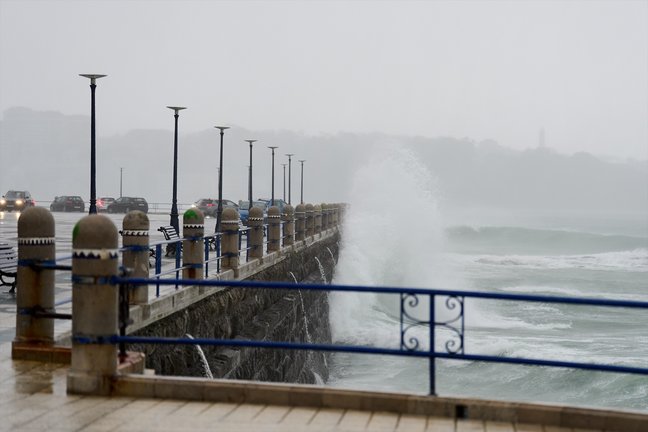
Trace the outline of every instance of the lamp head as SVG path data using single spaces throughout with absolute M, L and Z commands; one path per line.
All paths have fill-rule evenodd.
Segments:
M 174 110 L 175 114 L 178 114 L 179 111 L 186 109 L 186 107 L 172 106 L 167 106 L 168 109 Z
M 222 134 L 224 131 L 224 130 L 228 129 L 231 127 L 223 126 L 214 126 L 214 128 L 216 128 L 220 130 Z
M 269 148 L 273 150 L 279 147 L 277 146 L 266 146 Z
M 85 77 L 90 79 L 91 80 L 91 84 L 95 84 L 97 79 L 104 77 L 108 76 L 107 75 L 99 74 L 79 74 L 79 76 Z
M 259 141 L 255 139 L 249 139 L 247 140 L 243 140 L 249 143 L 251 145 L 255 142 Z

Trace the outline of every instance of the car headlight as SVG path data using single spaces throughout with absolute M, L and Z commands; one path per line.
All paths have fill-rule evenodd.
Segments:
M 23 204 L 23 200 L 19 199 L 17 200 L 16 201 L 16 205 L 21 205 Z
M 6 204 L 6 200 L 4 199 L 0 199 L 0 205 L 2 205 Z

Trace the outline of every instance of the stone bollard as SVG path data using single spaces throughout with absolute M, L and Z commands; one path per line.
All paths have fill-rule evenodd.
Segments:
M 257 207 L 253 207 L 250 211 L 247 223 L 248 227 L 250 228 L 248 232 L 248 240 L 249 254 L 250 258 L 262 258 L 263 254 L 263 212 L 261 208 Z
M 321 204 L 322 212 L 322 231 L 326 231 L 328 228 L 329 213 L 328 206 L 325 202 Z
M 306 212 L 306 237 L 312 237 L 314 234 L 314 228 L 315 224 L 314 217 L 314 209 L 313 205 L 309 203 L 310 204 L 306 204 L 305 210 Z
M 30 207 L 23 212 L 18 221 L 18 262 L 26 265 L 19 265 L 17 271 L 17 290 L 16 305 L 17 311 L 31 312 L 38 310 L 51 313 L 55 312 L 54 299 L 54 281 L 55 275 L 53 270 L 41 270 L 32 268 L 27 264 L 32 261 L 52 262 L 56 260 L 55 249 L 55 224 L 54 219 L 49 211 L 40 207 Z M 17 313 L 16 318 L 16 333 L 12 348 L 12 356 L 17 355 L 18 345 L 54 345 L 54 322 L 52 318 L 37 318 L 32 315 Z
M 203 279 L 203 265 L 205 249 L 204 246 L 204 215 L 201 210 L 194 208 L 186 210 L 183 216 L 183 248 L 182 252 L 183 266 L 189 268 L 183 268 L 182 274 L 184 279 Z
M 285 223 L 284 222 L 283 241 L 283 246 L 289 246 L 294 244 L 295 230 L 295 219 L 294 210 L 291 205 L 286 205 L 284 209 L 283 219 Z
M 239 212 L 233 208 L 227 208 L 223 210 L 221 223 L 222 227 L 221 254 L 223 256 L 221 269 L 235 269 L 235 274 L 239 266 L 239 253 L 238 248 L 239 226 Z M 252 216 L 253 208 L 250 212 L 250 216 Z
M 150 225 L 148 217 L 143 211 L 136 210 L 130 212 L 124 217 L 122 227 L 122 244 L 124 248 L 130 248 L 123 251 L 122 263 L 125 268 L 130 270 L 129 277 L 138 278 L 149 278 L 149 231 Z M 133 287 L 129 292 L 129 304 L 143 304 L 148 302 L 148 286 L 144 285 L 138 285 Z
M 281 241 L 281 217 L 279 208 L 276 206 L 271 206 L 268 211 L 268 234 L 267 253 L 280 250 Z
M 118 334 L 118 286 L 109 283 L 109 278 L 118 275 L 118 235 L 116 227 L 105 215 L 92 215 L 82 218 L 73 228 L 72 291 L 72 357 L 67 379 L 67 393 L 102 395 L 108 395 L 111 391 L 112 378 L 117 372 L 118 361 L 117 354 L 117 346 L 113 344 L 80 344 L 76 338 L 88 338 L 109 337 Z
M 296 222 L 296 236 L 295 241 L 302 241 L 305 239 L 306 225 L 306 219 L 305 206 L 302 204 L 297 205 L 295 210 Z
M 313 206 L 314 220 L 314 235 L 321 234 L 322 228 L 322 209 L 320 204 L 316 204 Z

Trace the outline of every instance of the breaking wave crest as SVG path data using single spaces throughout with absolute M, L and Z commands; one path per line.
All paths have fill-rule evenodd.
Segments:
M 490 226 L 482 227 L 460 226 L 451 226 L 444 231 L 451 243 L 468 247 L 474 251 L 490 251 L 494 253 L 505 254 L 514 251 L 518 253 L 522 250 L 530 254 L 541 254 L 564 255 L 598 253 L 613 251 L 628 251 L 648 248 L 648 238 L 617 235 L 606 235 L 575 231 L 520 228 L 522 227 L 504 227 Z
M 580 255 L 541 256 L 525 255 L 478 255 L 465 258 L 480 264 L 496 266 L 506 266 L 533 269 L 575 269 L 621 271 L 642 272 L 648 272 L 648 249 L 641 248 L 632 250 L 594 254 Z

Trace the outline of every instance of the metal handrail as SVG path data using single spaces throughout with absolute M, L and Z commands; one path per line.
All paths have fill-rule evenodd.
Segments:
M 153 344 L 186 344 L 220 346 L 232 346 L 285 349 L 326 351 L 392 355 L 425 358 L 429 360 L 430 394 L 436 394 L 435 360 L 440 359 L 557 367 L 648 375 L 648 368 L 644 367 L 551 360 L 535 358 L 466 354 L 464 343 L 464 303 L 466 298 L 582 305 L 602 307 L 617 307 L 637 309 L 648 309 L 648 301 L 626 300 L 503 293 L 493 292 L 395 287 L 391 286 L 379 287 L 352 285 L 298 284 L 287 282 L 197 280 L 185 279 L 174 281 L 162 281 L 163 284 L 182 284 L 212 287 L 281 289 L 297 289 L 307 291 L 327 291 L 393 294 L 400 296 L 400 348 L 291 342 L 214 339 L 156 338 L 121 336 L 97 337 L 79 337 L 74 340 L 79 343 L 123 344 L 128 343 Z M 457 316 L 449 320 L 440 321 L 435 318 L 435 297 L 441 297 L 447 310 L 456 312 Z M 429 320 L 414 317 L 411 310 L 419 304 L 419 296 L 429 297 Z M 427 349 L 422 348 L 417 336 L 408 334 L 409 329 L 426 325 L 429 330 L 429 344 Z M 152 279 L 113 277 L 109 283 L 116 284 L 144 285 L 156 281 Z M 436 351 L 436 327 L 451 331 L 449 337 L 445 335 L 444 351 Z

